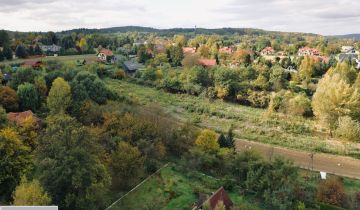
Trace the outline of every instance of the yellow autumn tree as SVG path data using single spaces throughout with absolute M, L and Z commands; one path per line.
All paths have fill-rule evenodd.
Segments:
M 319 120 L 322 124 L 330 128 L 330 132 L 335 128 L 338 121 L 339 117 L 345 116 L 349 116 L 354 117 L 359 116 L 360 112 L 360 94 L 358 89 L 353 85 L 348 84 L 342 77 L 340 74 L 336 73 L 337 74 L 327 74 L 320 80 L 316 91 L 313 97 L 312 104 L 313 110 L 315 115 Z
M 47 103 L 48 107 L 53 114 L 62 113 L 64 113 L 66 109 L 67 109 L 71 102 L 71 89 L 69 84 L 62 78 L 58 77 L 59 78 L 55 79 L 49 92 L 48 98 L 47 99 Z
M 15 191 L 13 197 L 14 200 L 13 205 L 22 206 L 43 206 L 51 204 L 51 199 L 45 191 L 38 180 L 34 180 L 30 182 L 24 177 L 23 177 L 21 181 L 19 186 L 17 186 Z
M 207 129 L 203 129 L 197 138 L 195 142 L 196 146 L 201 150 L 205 152 L 216 152 L 218 151 L 220 147 L 217 141 L 217 135 L 214 131 Z

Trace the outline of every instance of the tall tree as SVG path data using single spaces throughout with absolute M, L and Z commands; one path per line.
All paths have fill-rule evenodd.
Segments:
M 59 77 L 53 81 L 52 86 L 49 92 L 49 94 L 47 100 L 47 104 L 52 114 L 64 113 L 71 103 L 71 90 L 70 86 L 63 78 Z
M 25 47 L 23 45 L 19 45 L 16 47 L 15 54 L 18 58 L 26 58 L 28 56 L 28 52 L 27 52 Z
M 19 136 L 16 131 L 12 128 L 5 128 L 0 131 L 0 169 L 0 201 L 7 201 L 11 198 L 11 194 L 20 181 L 21 177 L 30 169 L 31 165 L 31 159 L 29 153 L 30 149 L 23 144 Z
M 13 58 L 13 52 L 11 48 L 7 45 L 6 44 L 3 48 L 3 52 L 4 56 L 7 60 L 12 60 Z
M 24 111 L 25 110 L 35 110 L 38 108 L 39 104 L 39 98 L 38 93 L 35 86 L 33 84 L 29 83 L 26 83 L 19 86 L 17 91 L 17 95 L 19 99 L 20 105 L 20 109 Z
M 58 205 L 62 209 L 87 209 L 92 210 L 104 208 L 104 195 L 110 183 L 110 177 L 105 167 L 99 160 L 99 156 L 102 152 L 100 147 L 98 147 L 93 138 L 85 127 L 80 124 L 73 118 L 66 115 L 58 115 L 47 118 L 48 125 L 39 143 L 38 149 L 38 161 L 40 177 L 41 182 L 46 191 L 50 194 L 53 199 L 53 203 Z

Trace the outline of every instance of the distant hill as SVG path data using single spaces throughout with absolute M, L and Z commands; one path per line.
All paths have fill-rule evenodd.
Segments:
M 100 33 L 118 33 L 131 32 L 152 33 L 156 33 L 160 35 L 172 35 L 180 33 L 195 33 L 195 29 L 197 34 L 205 34 L 212 35 L 210 34 L 225 35 L 232 35 L 236 34 L 243 35 L 259 35 L 272 34 L 276 35 L 279 34 L 287 32 L 266 31 L 261 29 L 245 28 L 219 28 L 215 29 L 197 28 L 180 28 L 162 29 L 158 29 L 149 27 L 133 26 L 125 26 L 121 27 L 116 27 L 97 29 L 89 29 L 85 28 L 75 29 L 59 32 L 61 34 L 68 34 L 74 32 L 78 33 L 80 32 L 85 34 Z M 310 35 L 316 36 L 316 34 L 304 33 L 295 33 L 297 34 L 306 35 Z
M 345 35 L 340 35 L 332 36 L 330 37 L 334 37 L 342 39 L 351 39 L 355 40 L 360 41 L 360 34 L 349 34 Z

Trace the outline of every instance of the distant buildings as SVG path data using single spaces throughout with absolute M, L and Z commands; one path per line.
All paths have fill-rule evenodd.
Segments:
M 350 54 L 356 54 L 357 52 L 353 46 L 342 46 L 341 51 L 341 53 Z
M 219 49 L 219 53 L 230 54 L 231 54 L 235 51 L 230 47 L 224 47 Z
M 320 56 L 320 54 L 319 50 L 318 50 L 314 48 L 306 47 L 302 47 L 304 48 L 300 48 L 298 51 L 298 56 Z
M 206 67 L 212 67 L 216 65 L 217 65 L 217 63 L 215 59 L 199 59 L 199 61 L 198 61 L 201 66 Z
M 59 46 L 54 44 L 52 45 L 41 45 L 40 48 L 42 51 L 42 52 L 47 53 L 56 53 L 60 51 L 61 50 L 61 46 Z
M 267 47 L 265 48 L 261 51 L 261 55 L 264 56 L 274 55 L 275 54 L 275 50 L 271 47 Z
M 188 47 L 183 47 L 182 49 L 184 54 L 195 54 L 196 52 L 196 48 Z

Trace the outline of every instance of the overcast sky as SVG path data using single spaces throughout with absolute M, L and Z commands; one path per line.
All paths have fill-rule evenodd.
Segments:
M 318 33 L 325 35 L 360 33 L 360 0 L 355 0 L 0 0 L 0 27 L 8 30 L 27 31 L 58 31 L 82 27 L 91 28 L 98 28 L 133 25 L 140 26 L 147 26 L 159 28 L 190 27 L 196 26 L 207 28 L 236 27 L 240 28 L 245 27 L 257 28 L 269 30 Z

